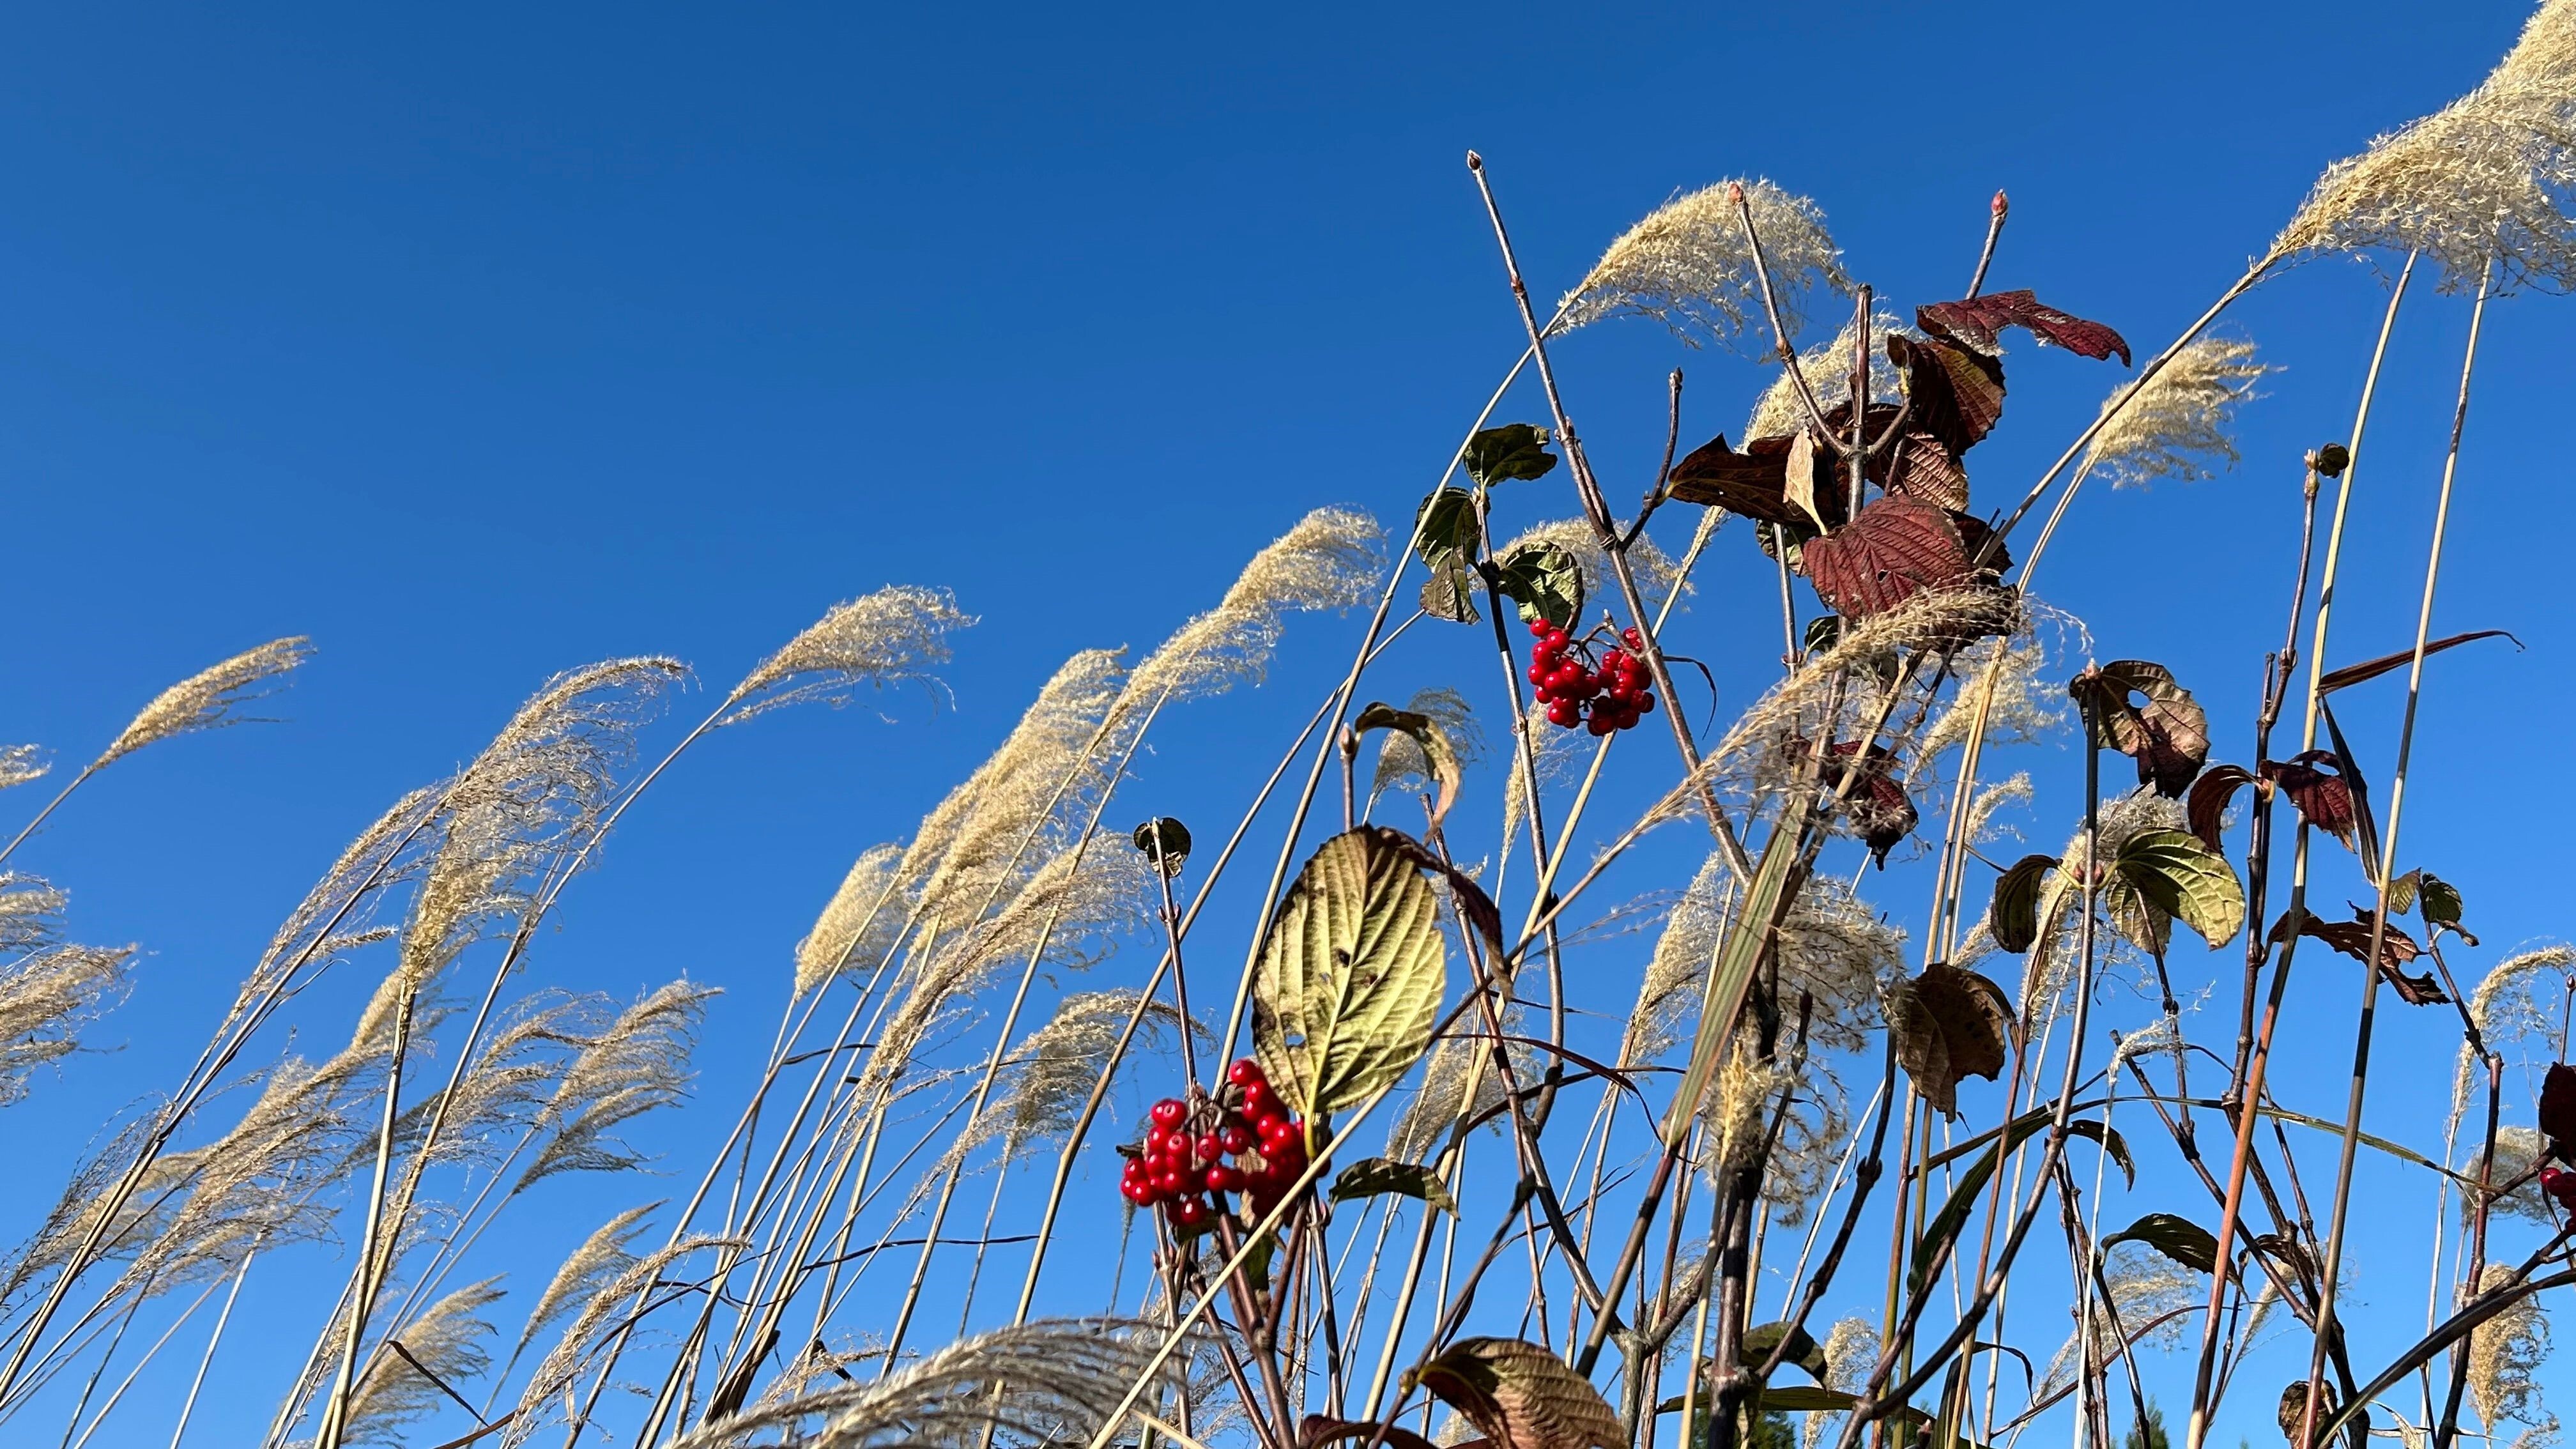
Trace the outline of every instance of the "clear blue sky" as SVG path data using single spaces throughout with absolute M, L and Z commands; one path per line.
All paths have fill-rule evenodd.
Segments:
M 145 945 L 137 991 L 99 1041 L 7 1118 L 9 1140 L 50 1162 L 189 1051 L 302 887 L 387 800 L 464 758 L 550 670 L 618 653 L 677 653 L 718 688 L 833 601 L 894 581 L 948 585 L 980 617 L 948 673 L 956 710 L 802 711 L 719 737 L 641 808 L 538 953 L 539 980 L 628 992 L 683 972 L 734 989 L 709 1030 L 707 1117 L 726 1116 L 774 1011 L 790 948 L 858 848 L 897 835 L 1004 730 L 1036 683 L 1077 646 L 1156 640 L 1305 508 L 1345 501 L 1401 521 L 1519 344 L 1463 151 L 1487 156 L 1538 292 L 1553 296 L 1623 227 L 1677 189 L 1759 173 L 1820 201 L 1855 273 L 1902 306 L 1958 293 L 1995 187 L 2015 203 L 1995 276 L 2159 347 L 2263 246 L 2322 164 L 2468 87 L 2517 33 L 2524 6 L 2179 2 L 2147 10 L 2079 6 L 532 8 L 228 10 L 57 6 L 16 12 L 0 57 L 0 441 L 17 623 L 0 643 L 0 735 L 84 757 L 162 684 L 260 639 L 309 632 L 321 651 L 269 725 L 160 747 L 109 772 L 21 860 L 73 891 L 75 936 Z M 2574 310 L 2528 296 L 2494 309 L 2437 628 L 2513 627 L 2529 647 L 2446 662 L 2424 721 L 2406 851 L 2462 885 L 2490 948 L 2569 930 L 2554 823 L 2570 803 L 2545 724 L 2565 714 L 2570 637 L 2558 599 L 2570 516 L 2555 435 Z M 2344 432 L 2382 291 L 2367 267 L 2320 262 L 2258 293 L 2236 324 L 2284 367 L 2243 427 L 2246 467 L 2213 483 L 2094 498 L 2078 513 L 2048 593 L 2097 627 L 2102 656 L 2164 659 L 2212 706 L 2223 758 L 2243 757 L 2261 652 L 2278 640 L 2300 449 Z M 2465 304 L 2445 299 L 2403 323 L 2364 498 L 2344 659 L 2405 644 Z M 1624 500 L 1661 444 L 1662 371 L 1687 369 L 1686 444 L 1737 427 L 1763 374 L 1628 322 L 1565 347 L 1572 404 Z M 1305 627 L 1272 689 L 1206 709 L 1149 764 L 1137 807 L 1216 819 L 1242 797 L 1225 734 L 1299 716 L 1351 626 Z M 1999 505 L 2087 419 L 2113 371 L 2022 349 L 2005 427 L 1979 454 L 1980 506 Z M 1739 535 L 1687 627 L 1755 679 L 1774 625 Z M 2403 1321 L 2421 1313 L 2421 1194 L 2365 1235 L 2363 1299 Z M 2349 977 L 2313 976 L 2317 1041 L 2294 1043 L 2314 1111 L 2337 1110 Z M 2049 846 L 2080 801 L 2077 758 L 2061 755 L 2033 839 Z M 2448 1021 L 2400 1015 L 2389 1050 L 2448 1062 Z M 2439 1103 L 2395 1101 L 2372 1126 L 2419 1132 Z M 2385 759 L 2394 688 L 2354 722 Z M 691 1171 L 693 1128 L 649 1140 Z

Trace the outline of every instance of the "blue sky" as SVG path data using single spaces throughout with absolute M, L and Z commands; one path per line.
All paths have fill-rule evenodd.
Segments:
M 1040 8 L 205 10 L 57 6 L 11 17 L 0 82 L 0 463 L 16 545 L 0 734 L 82 758 L 164 683 L 270 636 L 308 632 L 321 652 L 277 710 L 287 721 L 159 747 L 107 773 L 20 859 L 73 891 L 75 935 L 146 947 L 133 1000 L 7 1124 L 39 1161 L 58 1157 L 194 1045 L 281 914 L 361 823 L 468 754 L 549 671 L 617 653 L 676 653 L 717 689 L 832 602 L 894 581 L 946 585 L 984 622 L 959 638 L 951 710 L 914 697 L 778 717 L 716 739 L 641 807 L 540 949 L 542 981 L 628 993 L 684 972 L 733 990 L 708 1032 L 706 1118 L 725 1117 L 775 1007 L 791 946 L 858 848 L 897 835 L 990 747 L 1053 665 L 1078 646 L 1156 641 L 1307 507 L 1344 501 L 1400 522 L 1519 343 L 1463 151 L 1486 155 L 1537 292 L 1553 296 L 1623 227 L 1678 189 L 1759 173 L 1819 200 L 1856 273 L 1901 307 L 1958 293 L 1998 186 L 2014 207 L 1994 276 L 2159 347 L 2259 251 L 2322 164 L 2471 85 L 2519 29 L 2523 7 L 2187 3 L 2146 13 L 2077 6 Z M 2526 643 L 2445 660 L 2421 727 L 2404 853 L 2462 884 L 2489 949 L 2569 931 L 2553 823 L 2568 807 L 2547 724 L 2565 713 L 2569 637 L 2556 594 L 2570 518 L 2553 448 L 2569 304 L 2527 295 L 2492 309 L 2436 630 L 2512 627 Z M 2279 636 L 2301 449 L 2344 432 L 2383 292 L 2368 266 L 2320 261 L 2259 291 L 2232 322 L 2283 367 L 2243 423 L 2244 467 L 2213 482 L 2088 498 L 2052 566 L 2051 600 L 2093 624 L 2101 656 L 2162 659 L 2211 706 L 2222 758 L 2242 758 L 2261 655 Z M 2338 662 L 2407 643 L 2466 303 L 2429 297 L 2403 319 L 2362 488 Z M 1686 368 L 1685 446 L 1738 425 L 1764 374 L 1630 322 L 1591 330 L 1562 349 L 1571 401 L 1618 501 L 1644 482 L 1662 440 L 1663 371 Z M 1354 623 L 1298 629 L 1270 687 L 1201 709 L 1146 762 L 1135 810 L 1229 819 L 1246 789 L 1239 744 L 1303 715 Z M 2004 429 L 1979 452 L 1980 507 L 1999 506 L 2088 419 L 2113 370 L 2024 348 Z M 1740 702 L 1776 626 L 1748 540 L 1724 535 L 1688 622 Z M 2362 1215 L 2366 1302 L 2420 1315 L 2422 1193 Z M 2311 1111 L 2338 1109 L 2350 978 L 2320 967 L 2296 995 L 2316 1034 L 2288 1044 Z M 2080 760 L 2040 756 L 2043 848 L 2080 803 Z M 2447 1024 L 2428 1015 L 2387 1022 L 2392 1060 L 2448 1062 Z M 2385 760 L 2398 694 L 2383 685 L 2349 723 Z M 2373 1129 L 2420 1133 L 2439 1101 L 2375 1105 Z M 673 1121 L 651 1143 L 689 1174 L 702 1127 Z M 44 1186 L 0 1185 L 12 1221 Z M 1430 654 L 1384 692 L 1442 677 Z

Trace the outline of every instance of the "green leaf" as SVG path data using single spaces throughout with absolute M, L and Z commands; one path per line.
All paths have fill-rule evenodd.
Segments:
M 1555 1354 L 1542 1347 L 1517 1340 L 1479 1337 L 1458 1340 L 1411 1376 L 1426 1391 L 1451 1406 L 1501 1449 L 1625 1449 L 1628 1439 L 1618 1417 L 1594 1386 Z
M 2167 1213 L 2151 1213 L 2140 1218 L 2127 1227 L 2102 1239 L 2100 1246 L 2103 1252 L 2122 1242 L 2134 1241 L 2146 1244 L 2174 1261 L 2203 1273 L 2215 1272 L 2217 1245 L 2214 1235 L 2185 1218 Z
M 2422 871 L 2418 888 L 2422 916 L 2432 936 L 2446 929 L 2458 935 L 2464 943 L 2473 948 L 2479 945 L 2477 938 L 2465 930 L 2461 923 L 2464 906 L 2460 892 L 2447 882 L 2427 871 Z
M 1816 1386 L 1793 1385 L 1776 1387 L 1766 1386 L 1759 1391 L 1756 1412 L 1830 1412 L 1848 1410 L 1856 1403 L 1855 1397 L 1848 1393 Z
M 1662 1137 L 1668 1147 L 1678 1146 L 1697 1118 L 1700 1103 L 1716 1071 L 1721 1050 L 1733 1039 L 1735 1021 L 1741 1013 L 1798 853 L 1793 830 L 1775 830 L 1768 840 L 1734 928 L 1727 931 L 1716 953 L 1711 985 L 1696 1032 L 1691 1059 L 1662 1124 Z
M 1785 1335 L 1789 1338 L 1789 1350 L 1782 1362 L 1797 1365 L 1821 1383 L 1828 1371 L 1828 1363 L 1821 1345 L 1805 1330 L 1785 1322 L 1773 1322 L 1752 1328 L 1744 1334 L 1739 1349 L 1739 1364 L 1749 1368 L 1758 1368 L 1768 1360 Z
M 2053 857 L 2034 853 L 2023 857 L 1997 879 L 1989 912 L 1989 930 L 1999 948 L 2014 955 L 2028 950 L 2037 938 L 2039 889 L 2045 873 L 2060 863 Z
M 2012 1122 L 2003 1138 L 1981 1154 L 1959 1176 L 1944 1206 L 1929 1220 L 1916 1242 L 1908 1277 L 1908 1293 L 1919 1290 L 1944 1246 L 1957 1236 L 1982 1196 L 2003 1155 L 2052 1125 L 2054 1108 L 2030 1112 Z M 2134 1163 L 2124 1139 L 2095 1119 L 2071 1119 L 2068 1123 L 2068 1136 L 2087 1138 L 2103 1145 L 2130 1184 L 2134 1185 Z
M 2123 842 L 2113 863 L 2114 894 L 2124 885 L 2153 910 L 2140 912 L 2160 939 L 2169 930 L 2160 918 L 2180 918 L 2215 949 L 2226 944 L 2244 924 L 2245 900 L 2236 876 L 2224 857 L 2190 832 L 2171 830 L 2142 831 Z M 2162 940 L 2137 942 L 2144 949 L 2161 952 Z M 2122 916 L 2122 905 L 2113 903 L 2115 920 Z
M 1443 487 L 1427 498 L 1418 510 L 1416 551 L 1425 562 L 1437 568 L 1445 558 L 1456 556 L 1472 558 L 1480 543 L 1481 533 L 1473 495 L 1463 489 Z
M 1430 616 L 1452 622 L 1471 624 L 1478 623 L 1482 617 L 1474 601 L 1476 577 L 1462 556 L 1450 554 L 1434 565 L 1419 594 L 1420 607 Z
M 1419 748 L 1436 788 L 1436 799 L 1429 812 L 1431 829 L 1435 830 L 1454 803 L 1463 774 L 1458 755 L 1445 730 L 1426 714 L 1374 701 L 1363 709 L 1352 725 L 1355 734 L 1362 735 L 1378 729 L 1394 730 L 1411 738 Z
M 1422 1201 L 1436 1209 L 1458 1216 L 1458 1206 L 1439 1173 L 1426 1166 L 1372 1157 L 1341 1170 L 1328 1193 L 1335 1202 L 1385 1195 L 1398 1195 Z
M 1445 987 L 1445 944 L 1438 928 L 1439 901 L 1406 836 L 1382 827 L 1364 827 L 1329 839 L 1313 854 L 1278 908 L 1263 944 L 1254 989 L 1254 1034 L 1258 1057 L 1278 1095 L 1310 1120 L 1366 1099 L 1402 1076 L 1428 1050 L 1436 1007 Z
M 1582 611 L 1585 596 L 1580 567 L 1572 555 L 1556 544 L 1527 542 L 1497 560 L 1496 586 L 1502 594 L 1515 600 L 1524 623 L 1541 617 L 1572 631 Z
M 1838 615 L 1822 614 L 1810 620 L 1803 630 L 1803 650 L 1810 655 L 1830 651 L 1840 641 L 1843 631 L 1843 621 Z
M 1559 459 L 1543 450 L 1551 440 L 1547 430 L 1522 422 L 1481 430 L 1471 437 L 1462 459 L 1469 477 L 1480 485 L 1491 486 L 1507 480 L 1540 478 L 1553 470 Z

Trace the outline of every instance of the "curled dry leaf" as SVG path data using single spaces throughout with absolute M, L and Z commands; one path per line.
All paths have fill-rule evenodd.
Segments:
M 1982 294 L 1973 298 L 1918 307 L 1916 320 L 1926 332 L 1990 354 L 1999 350 L 1998 332 L 2005 327 L 2018 326 L 2030 331 L 2043 345 L 2054 345 L 2098 361 L 2117 354 L 2125 366 L 2132 362 L 2129 346 L 2116 330 L 2039 303 L 2032 291 L 2026 289 Z
M 1422 1367 L 1414 1377 L 1423 1389 L 1452 1407 L 1502 1449 L 1624 1449 L 1629 1439 L 1618 1417 L 1594 1386 L 1548 1349 L 1519 1340 L 1481 1337 L 1460 1339 Z
M 2038 905 L 2043 877 L 2061 863 L 2054 857 L 2036 853 L 2024 857 L 1997 878 L 1988 917 L 1988 929 L 1999 949 L 2016 955 L 2030 949 L 2038 937 Z
M 1898 367 L 1908 403 L 1910 424 L 1938 439 L 1955 460 L 1990 433 L 2000 418 L 2006 391 L 1999 359 L 1936 337 L 1913 340 L 1892 333 L 1886 342 L 1889 357 Z
M 2445 1004 L 2449 1000 L 2430 973 L 2408 976 L 2401 968 L 2423 954 L 2422 948 L 2407 934 L 2392 924 L 2380 927 L 2379 966 L 2383 977 L 2406 1003 L 2419 1006 Z M 2354 922 L 2324 922 L 2312 914 L 2302 913 L 2297 933 L 2325 941 L 2331 948 L 2360 962 L 2370 960 L 2370 946 L 2376 922 L 2372 912 L 2356 907 Z
M 1802 565 L 1822 601 L 1848 619 L 1867 619 L 1894 608 L 1926 590 L 1953 587 L 1968 581 L 1970 560 L 1959 529 L 1941 508 L 1915 499 L 1888 495 L 1871 503 L 1849 524 L 1805 545 Z
M 2339 757 L 2331 750 L 2317 749 L 2304 752 L 2285 762 L 2265 762 L 2261 768 L 2262 777 L 2288 797 L 2306 824 L 2329 833 L 2348 849 L 2356 849 L 2357 817 L 2348 781 L 2342 778 Z
M 1998 1078 L 2013 1039 L 2015 1016 L 2009 997 L 1994 982 L 1975 972 L 1936 961 L 1917 977 L 1897 981 L 1889 991 L 1888 1020 L 1895 1035 L 1897 1056 L 1920 1096 L 1947 1116 L 1956 1117 L 1956 1083 L 1971 1074 L 1991 1081 Z
M 1852 763 L 1860 751 L 1862 741 L 1850 740 L 1831 745 L 1830 753 L 1839 763 L 1824 782 L 1829 789 L 1845 790 L 1845 780 L 1856 768 L 1860 777 L 1849 785 L 1843 809 L 1871 852 L 1875 863 L 1883 869 L 1887 852 L 1910 835 L 1919 822 L 1919 814 L 1904 787 L 1889 775 L 1896 758 L 1886 746 L 1871 746 L 1864 762 L 1856 766 Z M 1807 745 L 1798 741 L 1793 747 L 1803 754 Z
M 2102 1239 L 2099 1247 L 2103 1252 L 2122 1242 L 2134 1241 L 2143 1243 L 2176 1262 L 2202 1273 L 2215 1272 L 2217 1249 L 2215 1235 L 2187 1219 L 2168 1213 L 2150 1213 L 2138 1219 L 2127 1227 Z
M 1430 827 L 1435 832 L 1456 800 L 1462 776 L 1458 753 L 1442 726 L 1424 713 L 1399 708 L 1380 702 L 1371 702 L 1353 721 L 1354 734 L 1363 735 L 1378 729 L 1395 730 L 1413 739 L 1428 764 L 1437 795 L 1429 810 Z
M 1301 1423 L 1297 1449 L 1323 1449 L 1330 1445 L 1350 1441 L 1383 1443 L 1389 1449 L 1439 1449 L 1432 1440 L 1402 1426 L 1366 1420 L 1342 1420 L 1319 1414 L 1308 1414 Z
M 2415 652 L 2411 648 L 2326 673 L 2318 679 L 2318 693 L 2329 693 L 2376 678 L 2399 667 L 2411 664 Z M 2511 639 L 2519 650 L 2522 646 L 2520 640 L 2507 631 L 2490 629 L 2463 633 L 2428 643 L 2423 651 L 2427 657 L 2469 642 L 2496 637 Z
M 1333 1202 L 1388 1195 L 1412 1197 L 1454 1217 L 1458 1215 L 1457 1203 L 1439 1173 L 1431 1167 L 1381 1158 L 1369 1158 L 1344 1168 L 1335 1179 L 1328 1194 Z
M 2198 778 L 2189 791 L 2186 807 L 2191 832 L 2213 851 L 2223 850 L 2222 836 L 2226 813 L 2238 788 L 2254 781 L 2256 777 L 2244 768 L 2230 764 L 2222 764 L 2210 768 Z
M 2069 684 L 2069 694 L 2089 710 L 2098 743 L 2133 758 L 2142 784 L 2152 784 L 2164 797 L 2180 797 L 2190 785 L 2206 759 L 2209 745 L 2205 712 L 2165 667 L 2148 661 L 2119 660 L 2087 670 Z

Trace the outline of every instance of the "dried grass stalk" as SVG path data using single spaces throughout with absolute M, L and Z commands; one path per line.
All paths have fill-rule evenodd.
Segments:
M 1020 1043 L 1010 1082 L 985 1115 L 981 1131 L 1002 1139 L 1005 1160 L 1016 1159 L 1028 1146 L 1070 1131 L 1137 1007 L 1141 993 L 1131 988 L 1069 995 L 1058 1006 L 1050 1020 Z M 1149 1003 L 1137 1032 L 1149 1048 L 1176 1037 L 1180 1019 L 1176 1008 L 1158 1001 Z
M 453 1403 L 448 1391 L 478 1378 L 491 1367 L 491 1355 L 484 1343 L 494 1326 L 478 1315 L 503 1296 L 497 1276 L 477 1282 L 443 1297 L 397 1331 L 376 1351 L 368 1370 L 351 1393 L 342 1443 L 396 1446 L 406 1442 L 405 1428 Z M 396 1341 L 408 1352 L 408 1359 L 391 1348 Z
M 2508 1423 L 2523 1423 L 2536 1431 L 2535 1441 L 2544 1442 L 2554 1436 L 2559 1422 L 2543 1405 L 2535 1375 L 2545 1363 L 2551 1346 L 2550 1327 L 2537 1295 L 2526 1295 L 2473 1331 L 2469 1342 L 2467 1388 L 2472 1402 L 2491 1439 L 2500 1438 Z M 2482 1294 L 2512 1282 L 2513 1269 L 2493 1263 L 2485 1268 L 2477 1287 Z
M 239 706 L 270 694 L 279 681 L 312 654 L 307 638 L 297 636 L 276 640 L 223 661 L 166 689 L 142 710 L 88 768 L 92 772 L 150 745 L 185 734 L 246 721 L 234 712 Z
M 861 683 L 879 687 L 908 680 L 927 680 L 926 667 L 949 660 L 948 633 L 976 622 L 959 610 L 948 591 L 910 586 L 891 586 L 837 606 L 758 665 L 728 694 L 717 721 L 720 726 L 735 724 L 775 709 L 808 702 L 844 704 Z

